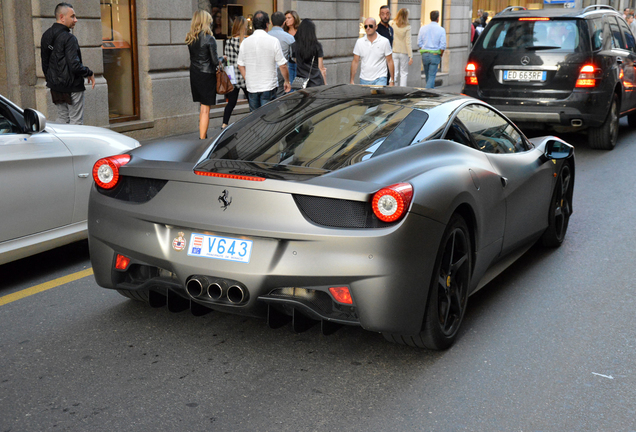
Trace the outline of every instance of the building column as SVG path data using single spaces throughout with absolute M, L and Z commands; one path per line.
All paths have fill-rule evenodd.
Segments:
M 443 25 L 447 33 L 447 49 L 444 54 L 442 60 L 442 66 L 443 72 L 447 73 L 447 78 L 446 85 L 459 84 L 463 82 L 465 74 L 465 67 L 470 51 L 470 35 L 472 0 L 443 0 L 444 11 L 443 16 Z
M 33 30 L 31 18 L 31 0 L 2 0 L 1 5 L 2 32 L 4 47 L 2 55 L 3 65 L 0 75 L 6 86 L 3 91 L 7 97 L 20 106 L 25 107 L 35 107 L 35 94 L 34 90 L 35 80 L 35 50 L 33 40 Z

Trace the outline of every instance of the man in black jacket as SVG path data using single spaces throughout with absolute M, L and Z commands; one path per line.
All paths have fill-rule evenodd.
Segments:
M 75 12 L 72 5 L 68 3 L 59 3 L 55 9 L 56 22 L 43 35 L 41 41 L 41 50 L 42 68 L 54 103 L 58 110 L 58 117 L 56 121 L 60 123 L 83 124 L 84 100 L 84 79 L 86 77 L 94 90 L 95 80 L 93 72 L 87 67 L 82 64 L 82 59 L 78 39 L 70 32 L 77 22 Z

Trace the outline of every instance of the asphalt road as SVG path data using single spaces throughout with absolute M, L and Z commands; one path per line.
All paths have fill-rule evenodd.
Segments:
M 247 431 L 459 431 L 636 431 L 636 307 L 634 253 L 636 134 L 622 121 L 618 147 L 612 152 L 591 151 L 582 137 L 567 136 L 576 147 L 577 165 L 573 216 L 565 243 L 556 251 L 535 247 L 471 299 L 458 342 L 447 352 L 430 352 L 386 343 L 382 336 L 356 328 L 344 328 L 330 336 L 322 336 L 317 327 L 296 336 L 289 328 L 270 330 L 263 321 L 215 313 L 200 317 L 149 307 L 98 287 L 90 276 L 2 305 L 2 297 L 90 267 L 85 242 L 0 267 L 0 432 L 56 430 L 91 431 L 133 430 L 137 431 L 208 430 Z

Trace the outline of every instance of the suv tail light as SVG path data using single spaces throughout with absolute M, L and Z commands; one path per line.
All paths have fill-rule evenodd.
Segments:
M 465 81 L 466 85 L 478 85 L 478 80 L 476 74 L 476 69 L 477 67 L 475 63 L 470 62 L 466 65 L 465 72 Z
M 131 158 L 131 156 L 127 154 L 122 154 L 100 159 L 94 165 L 92 173 L 94 181 L 98 187 L 105 189 L 112 189 L 117 185 L 120 177 L 119 174 L 119 168 L 129 162 Z
M 413 195 L 413 188 L 411 184 L 407 183 L 399 183 L 381 189 L 374 194 L 372 201 L 372 208 L 375 215 L 381 220 L 385 222 L 394 222 L 400 219 L 407 211 Z
M 577 88 L 586 88 L 595 87 L 597 78 L 600 74 L 601 71 L 591 64 L 587 64 L 582 66 L 575 86 Z

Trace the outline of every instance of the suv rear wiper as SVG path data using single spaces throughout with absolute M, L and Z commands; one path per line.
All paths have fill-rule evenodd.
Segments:
M 540 50 L 555 49 L 559 49 L 562 47 L 558 46 L 546 46 L 548 45 L 543 46 L 539 45 L 534 45 L 536 46 L 526 46 L 525 49 L 528 50 Z

